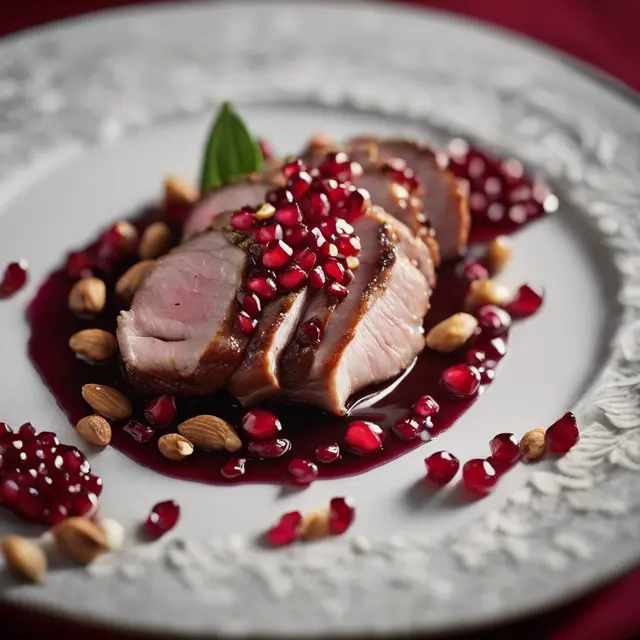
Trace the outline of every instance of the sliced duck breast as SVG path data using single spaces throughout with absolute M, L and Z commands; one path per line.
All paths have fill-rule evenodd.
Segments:
M 287 398 L 312 404 L 338 415 L 346 413 L 348 398 L 364 387 L 389 379 L 404 370 L 424 347 L 422 323 L 429 306 L 431 289 L 427 280 L 402 250 L 399 239 L 386 218 L 371 210 L 353 224 L 361 242 L 360 264 L 350 285 L 348 295 L 341 302 L 321 292 L 312 298 L 297 331 L 296 337 L 283 354 L 280 365 L 280 376 Z
M 266 194 L 274 185 L 266 181 L 257 181 L 248 180 L 223 186 L 205 195 L 201 201 L 196 204 L 183 226 L 183 239 L 186 240 L 210 226 L 217 215 L 224 211 L 235 211 L 244 206 L 256 207 L 264 203 Z
M 417 194 L 423 201 L 424 223 L 433 227 L 443 260 L 459 257 L 466 249 L 470 228 L 470 219 L 466 196 L 463 188 L 450 172 L 440 167 L 433 151 L 427 147 L 411 140 L 395 139 L 381 139 L 370 135 L 350 140 L 345 147 L 345 151 L 359 161 L 364 158 L 369 161 L 373 158 L 379 163 L 398 158 L 404 161 L 407 167 L 412 170 L 417 179 L 419 188 Z M 373 203 L 378 204 L 373 197 Z
M 218 218 L 213 228 L 180 245 L 158 261 L 135 295 L 130 310 L 121 312 L 117 333 L 124 368 L 134 385 L 142 391 L 183 395 L 206 395 L 218 390 L 241 362 L 249 338 L 235 327 L 236 297 L 244 278 L 249 260 L 244 250 L 230 243 L 223 229 L 227 215 Z

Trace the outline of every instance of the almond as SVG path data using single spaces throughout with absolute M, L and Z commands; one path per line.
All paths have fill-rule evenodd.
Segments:
M 147 260 L 143 260 L 135 264 L 131 267 L 120 277 L 115 286 L 115 291 L 118 298 L 125 302 L 130 302 L 133 298 L 136 292 L 149 273 L 151 268 L 154 266 L 156 261 L 151 259 Z
M 261 221 L 269 219 L 273 217 L 276 213 L 276 209 L 273 205 L 268 203 L 263 203 L 254 214 L 255 218 Z
M 138 248 L 139 242 L 139 233 L 136 227 L 129 221 L 123 220 L 115 223 L 114 228 L 119 237 L 119 247 L 124 252 L 131 255 L 135 254 Z
M 318 133 L 309 140 L 307 146 L 312 155 L 323 155 L 335 147 L 335 140 L 329 135 L 325 133 Z
M 158 443 L 158 447 L 163 456 L 171 460 L 178 461 L 192 454 L 194 450 L 193 444 L 183 436 L 177 433 L 170 433 L 159 438 Z
M 358 258 L 354 256 L 350 256 L 346 257 L 346 263 L 348 268 L 353 271 L 357 270 L 360 265 L 360 262 Z
M 75 283 L 69 294 L 68 301 L 68 305 L 71 311 L 78 315 L 93 314 L 99 313 L 104 309 L 106 302 L 106 287 L 103 281 L 93 276 L 88 278 L 84 278 Z
M 227 449 L 226 450 L 232 452 L 239 450 L 242 446 L 242 443 L 236 432 L 229 423 L 215 416 L 209 415 L 202 415 L 189 419 L 178 426 L 178 432 L 197 447 L 206 451 Z
M 477 327 L 478 323 L 475 317 L 466 313 L 456 313 L 433 327 L 426 336 L 426 345 L 430 348 L 442 352 L 449 352 L 459 348 L 465 344 L 474 333 Z
M 57 550 L 63 555 L 79 565 L 87 565 L 100 555 L 107 551 L 108 547 L 106 535 L 102 529 L 92 521 L 82 517 L 71 517 L 57 524 L 50 530 Z
M 110 420 L 121 420 L 128 419 L 132 413 L 132 407 L 130 401 L 120 392 L 110 387 L 101 385 L 91 384 L 85 384 L 82 388 L 82 395 L 84 399 L 98 415 Z
M 519 445 L 522 456 L 526 461 L 531 462 L 537 460 L 544 454 L 546 449 L 545 436 L 545 429 L 538 428 L 528 431 L 522 438 Z
M 142 260 L 155 259 L 167 253 L 173 245 L 173 237 L 170 229 L 166 223 L 162 222 L 154 222 L 143 233 L 139 248 L 139 256 Z
M 305 514 L 301 522 L 299 529 L 299 533 L 300 537 L 306 540 L 312 540 L 326 537 L 329 533 L 329 513 L 328 509 L 318 509 Z
M 510 302 L 512 297 L 511 293 L 507 287 L 489 279 L 487 280 L 477 280 L 470 283 L 469 290 L 465 298 L 464 305 L 467 310 L 473 310 L 485 304 L 494 304 L 498 306 L 503 306 Z
M 69 339 L 69 346 L 74 353 L 79 357 L 94 362 L 100 362 L 109 359 L 116 353 L 118 346 L 116 337 L 112 334 L 106 331 L 99 329 L 87 329 L 76 333 Z
M 96 415 L 92 415 L 81 419 L 76 425 L 76 429 L 79 435 L 87 442 L 93 445 L 100 446 L 105 446 L 109 444 L 111 440 L 111 426 L 103 417 Z
M 171 174 L 166 177 L 164 181 L 164 196 L 165 202 L 170 202 L 193 203 L 198 197 L 198 192 L 194 185 L 186 179 L 177 175 Z
M 5 558 L 6 563 L 10 570 L 18 577 L 26 580 L 30 582 L 39 583 L 43 583 L 47 570 L 47 558 L 42 548 L 34 542 L 18 535 L 8 535 L 1 540 L 0 547 Z
M 498 236 L 489 243 L 485 249 L 483 261 L 487 266 L 492 274 L 496 274 L 504 270 L 511 258 L 512 254 L 512 247 L 509 238 L 505 236 Z

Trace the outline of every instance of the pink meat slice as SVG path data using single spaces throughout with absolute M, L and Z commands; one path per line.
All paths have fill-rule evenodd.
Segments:
M 118 322 L 117 335 L 124 367 L 133 384 L 142 391 L 185 395 L 206 395 L 218 390 L 241 363 L 249 338 L 235 327 L 236 299 L 248 265 L 248 255 L 240 248 L 230 243 L 223 230 L 213 228 L 180 245 L 159 260 L 134 297 L 130 310 L 121 312 Z M 220 218 L 220 228 L 225 221 Z
M 196 205 L 184 224 L 183 229 L 183 239 L 186 240 L 209 227 L 217 215 L 225 211 L 235 211 L 245 206 L 258 206 L 264 202 L 267 191 L 274 187 L 266 181 L 257 182 L 248 180 L 241 182 L 226 185 L 209 193 Z
M 305 345 L 295 340 L 287 348 L 281 360 L 280 377 L 288 399 L 315 405 L 337 415 L 347 412 L 347 401 L 350 396 L 369 385 L 389 379 L 406 369 L 424 346 L 422 323 L 429 306 L 431 287 L 426 278 L 403 251 L 400 242 L 389 221 L 372 210 L 354 224 L 362 245 L 360 263 L 346 298 L 339 302 L 322 292 L 312 298 L 301 322 L 314 321 L 324 327 L 324 337 L 318 345 Z M 423 244 L 422 251 L 429 252 Z

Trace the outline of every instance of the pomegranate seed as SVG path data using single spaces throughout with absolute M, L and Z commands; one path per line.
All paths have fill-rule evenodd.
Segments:
M 320 289 L 324 286 L 326 281 L 326 277 L 323 268 L 319 266 L 313 269 L 309 274 L 308 278 L 309 284 L 312 288 L 316 289 Z
M 313 192 L 309 192 L 300 199 L 300 205 L 303 211 L 306 215 L 308 219 L 314 222 L 318 222 L 329 215 L 330 209 L 330 203 L 328 197 L 323 193 Z
M 323 267 L 326 274 L 335 281 L 339 283 L 343 283 L 345 269 L 342 264 L 335 259 L 327 259 L 324 264 Z
M 69 515 L 68 508 L 63 504 L 57 503 L 43 509 L 41 515 L 42 519 L 45 524 L 52 525 L 56 524 L 67 518 Z
M 507 311 L 515 318 L 525 318 L 537 312 L 543 303 L 543 291 L 539 288 L 532 285 L 523 285 L 518 291 L 515 298 L 507 307 Z
M 294 252 L 294 260 L 306 273 L 313 268 L 316 262 L 317 258 L 315 254 L 311 250 L 307 248 L 303 248 Z
M 56 452 L 61 459 L 61 468 L 66 472 L 70 473 L 85 472 L 84 469 L 88 463 L 84 455 L 75 447 L 67 445 L 59 445 Z
M 18 431 L 18 435 L 24 440 L 31 439 L 35 437 L 36 431 L 31 423 L 27 422 L 20 427 Z
M 344 182 L 351 181 L 352 177 L 351 168 L 351 162 L 348 156 L 343 152 L 334 152 L 328 154 L 318 167 L 321 174 L 329 178 L 332 178 L 340 182 Z
M 245 471 L 246 459 L 235 456 L 232 456 L 222 468 L 221 473 L 224 477 L 230 479 L 234 479 L 244 475 Z
M 316 478 L 318 474 L 318 467 L 312 462 L 308 460 L 300 458 L 295 458 L 288 464 L 288 470 L 293 479 L 294 482 L 301 485 L 307 485 L 313 482 Z
M 17 503 L 19 495 L 19 486 L 15 479 L 8 475 L 2 480 L 0 487 L 0 491 L 2 495 L 3 502 L 9 505 L 13 505 Z
M 345 437 L 347 446 L 356 453 L 365 455 L 373 453 L 381 449 L 383 441 L 383 432 L 381 428 L 374 423 L 366 421 L 354 421 L 348 426 Z
M 162 395 L 148 402 L 144 409 L 144 414 L 145 418 L 150 425 L 158 427 L 168 427 L 174 419 L 177 411 L 174 397 L 167 395 Z
M 255 293 L 242 291 L 237 294 L 237 301 L 243 310 L 253 317 L 259 316 L 262 308 L 260 300 Z
M 262 264 L 269 269 L 277 269 L 282 267 L 287 264 L 290 260 L 293 252 L 292 248 L 281 240 L 275 240 L 270 242 L 265 246 L 262 257 Z
M 334 297 L 343 299 L 347 296 L 348 292 L 347 288 L 340 284 L 336 282 L 332 282 L 327 285 L 326 290 L 327 294 Z
M 294 159 L 284 165 L 282 169 L 284 176 L 287 180 L 293 176 L 301 171 L 305 171 L 305 165 L 301 159 Z
M 360 253 L 361 245 L 359 238 L 346 235 L 342 235 L 337 238 L 335 242 L 339 255 L 344 256 L 342 257 L 356 256 Z
M 324 336 L 324 327 L 320 318 L 314 317 L 302 323 L 298 326 L 296 336 L 298 341 L 303 344 L 306 345 L 316 344 L 321 342 Z
M 469 262 L 464 265 L 463 271 L 463 275 L 468 281 L 487 280 L 489 277 L 489 273 L 486 267 L 481 264 L 477 262 Z
M 274 280 L 269 276 L 254 276 L 247 279 L 246 284 L 247 289 L 257 294 L 260 299 L 264 301 L 269 301 L 274 299 L 277 295 L 277 286 Z
M 294 265 L 278 274 L 277 278 L 279 286 L 286 291 L 292 291 L 300 287 L 306 280 L 307 276 L 304 270 L 296 265 Z
M 254 440 L 249 443 L 247 448 L 249 452 L 256 455 L 261 458 L 267 459 L 278 458 L 288 452 L 291 447 L 291 443 L 288 439 L 282 438 L 276 438 L 278 439 L 260 440 Z
M 336 497 L 330 500 L 329 515 L 329 531 L 334 535 L 340 535 L 346 532 L 351 525 L 355 517 L 355 509 L 352 502 L 349 498 L 341 497 Z
M 350 222 L 352 222 L 363 215 L 370 205 L 371 201 L 370 195 L 368 191 L 364 189 L 358 189 L 351 193 L 345 205 L 346 219 Z
M 249 411 L 244 415 L 242 422 L 242 427 L 250 436 L 261 439 L 272 438 L 276 436 L 281 431 L 282 426 L 278 418 L 272 413 L 266 410 L 257 408 Z
M 145 523 L 146 532 L 151 538 L 156 539 L 162 536 L 176 525 L 180 514 L 180 506 L 174 501 L 171 500 L 157 503 L 150 512 Z
M 333 444 L 319 446 L 315 452 L 316 460 L 324 464 L 328 464 L 332 463 L 336 461 L 341 458 L 340 448 L 337 443 L 331 443 Z
M 256 220 L 252 212 L 246 210 L 242 210 L 233 214 L 231 218 L 231 225 L 236 229 L 240 231 L 248 231 L 254 228 Z
M 18 292 L 27 282 L 27 264 L 23 261 L 10 263 L 6 268 L 1 282 L 0 280 L 0 299 L 11 296 Z
M 547 429 L 545 435 L 545 441 L 548 449 L 555 453 L 566 453 L 579 441 L 579 432 L 576 417 L 572 412 L 568 412 Z
M 482 384 L 490 384 L 495 378 L 495 372 L 492 368 L 480 367 L 479 366 L 478 371 L 480 375 L 480 380 Z
M 278 524 L 271 528 L 267 533 L 267 540 L 272 546 L 277 547 L 288 545 L 294 542 L 298 537 L 299 527 L 303 518 L 299 512 L 290 512 L 282 516 Z
M 397 436 L 404 440 L 409 441 L 420 437 L 420 425 L 417 420 L 410 416 L 404 416 L 395 422 L 392 429 Z
M 495 460 L 504 465 L 509 466 L 513 465 L 520 457 L 520 451 L 518 442 L 513 434 L 509 433 L 502 433 L 497 435 L 490 441 L 489 445 L 492 456 Z
M 153 429 L 139 422 L 131 420 L 123 427 L 123 431 L 132 437 L 137 443 L 146 443 L 153 437 L 154 433 Z
M 12 431 L 11 427 L 4 422 L 0 422 L 0 438 L 5 435 L 10 433 L 11 435 Z
M 284 187 L 280 187 L 272 190 L 267 193 L 266 198 L 267 202 L 277 207 L 284 206 L 289 203 L 293 202 L 293 197 L 291 193 Z
M 421 396 L 414 406 L 413 410 L 415 414 L 423 417 L 428 418 L 438 413 L 440 408 L 438 404 L 430 395 Z
M 338 250 L 336 245 L 329 242 L 327 242 L 322 245 L 318 251 L 318 253 L 322 258 L 327 259 L 334 258 L 338 256 Z
M 287 182 L 287 188 L 292 194 L 295 200 L 299 199 L 308 191 L 312 182 L 312 178 L 307 171 L 300 171 L 300 172 L 291 176 Z
M 254 332 L 258 325 L 258 321 L 250 316 L 243 310 L 236 315 L 235 320 L 235 324 L 241 332 L 247 335 L 251 335 Z
M 445 451 L 440 451 L 434 453 L 425 459 L 426 473 L 428 479 L 435 484 L 443 486 L 449 483 L 457 473 L 460 466 L 459 460 L 449 452 Z
M 98 505 L 98 499 L 96 495 L 90 492 L 85 491 L 81 491 L 71 499 L 69 511 L 69 516 L 90 517 L 97 511 Z
M 85 277 L 89 277 L 93 275 L 92 269 L 93 267 L 93 256 L 88 252 L 71 252 L 67 259 L 66 268 L 67 274 L 74 279 L 79 279 Z
M 489 337 L 497 337 L 507 332 L 511 325 L 511 316 L 506 311 L 495 305 L 488 304 L 482 306 L 477 310 L 476 315 L 478 322 L 478 326 L 481 330 L 483 335 Z
M 348 193 L 344 185 L 340 184 L 335 180 L 331 178 L 324 178 L 319 181 L 319 186 L 327 196 L 332 205 L 335 205 L 343 202 Z
M 99 476 L 88 474 L 85 478 L 84 483 L 84 487 L 87 491 L 92 493 L 98 496 L 101 494 L 103 487 L 103 481 Z
M 318 253 L 322 247 L 326 244 L 326 240 L 318 228 L 312 228 L 308 241 L 308 245 L 310 249 L 316 253 Z
M 494 488 L 498 478 L 498 474 L 488 461 L 481 459 L 472 459 L 465 463 L 463 467 L 463 484 L 468 492 L 480 497 L 488 495 Z
M 478 390 L 480 383 L 480 376 L 478 370 L 474 367 L 464 364 L 458 364 L 447 368 L 442 374 L 441 381 L 444 388 L 447 392 L 454 397 L 465 398 L 473 396 Z
M 284 237 L 283 227 L 279 224 L 271 224 L 259 227 L 254 232 L 254 239 L 257 243 L 266 244 L 273 241 L 280 240 Z
M 286 227 L 293 227 L 300 224 L 303 219 L 300 209 L 296 203 L 287 203 L 277 209 L 275 216 L 276 220 Z
M 284 233 L 284 238 L 289 245 L 293 247 L 298 247 L 304 244 L 307 238 L 309 231 L 307 226 L 303 224 L 297 224 L 293 226 L 285 228 Z
M 51 432 L 41 432 L 36 436 L 36 441 L 41 447 L 46 448 L 55 448 L 60 444 L 58 439 L 55 433 Z

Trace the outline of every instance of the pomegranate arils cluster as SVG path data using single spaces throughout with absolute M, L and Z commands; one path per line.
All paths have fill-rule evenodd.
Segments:
M 102 489 L 102 481 L 98 476 L 92 475 L 90 465 L 82 453 L 76 447 L 60 444 L 55 434 L 48 432 L 37 434 L 35 428 L 29 423 L 25 423 L 15 433 L 5 422 L 0 422 L 0 490 L 1 502 L 16 514 L 45 524 L 54 524 L 69 516 L 90 516 L 97 510 L 98 497 Z
M 498 223 L 508 220 L 518 225 L 523 225 L 530 218 L 539 216 L 545 212 L 553 212 L 557 207 L 557 198 L 551 194 L 546 187 L 534 184 L 532 180 L 525 175 L 522 164 L 515 159 L 500 160 L 470 147 L 465 141 L 457 139 L 450 142 L 446 150 L 447 157 L 447 167 L 455 176 L 468 182 L 469 186 L 469 207 L 471 215 L 475 220 L 492 223 Z
M 180 515 L 180 506 L 174 501 L 165 501 L 156 504 L 150 512 L 145 523 L 145 529 L 150 538 L 157 539 L 173 528 L 176 524 Z
M 23 261 L 10 263 L 5 270 L 2 279 L 0 282 L 0 299 L 7 298 L 18 292 L 27 282 L 27 264 Z
M 256 330 L 262 310 L 262 303 L 273 299 L 280 293 L 294 291 L 307 284 L 315 290 L 323 289 L 327 295 L 340 299 L 346 297 L 353 273 L 348 267 L 347 258 L 352 260 L 360 254 L 360 241 L 350 223 L 364 213 L 370 201 L 368 193 L 357 189 L 350 182 L 354 175 L 361 174 L 361 167 L 342 152 L 328 154 L 316 169 L 310 169 L 299 159 L 288 162 L 282 169 L 287 185 L 268 191 L 265 204 L 258 208 L 244 207 L 232 215 L 231 224 L 235 230 L 249 235 L 253 243 L 249 250 L 253 265 L 238 300 L 236 325 L 242 333 L 251 334 Z M 247 298 L 247 292 L 255 294 L 257 301 Z M 322 340 L 321 335 L 312 337 L 311 342 Z

